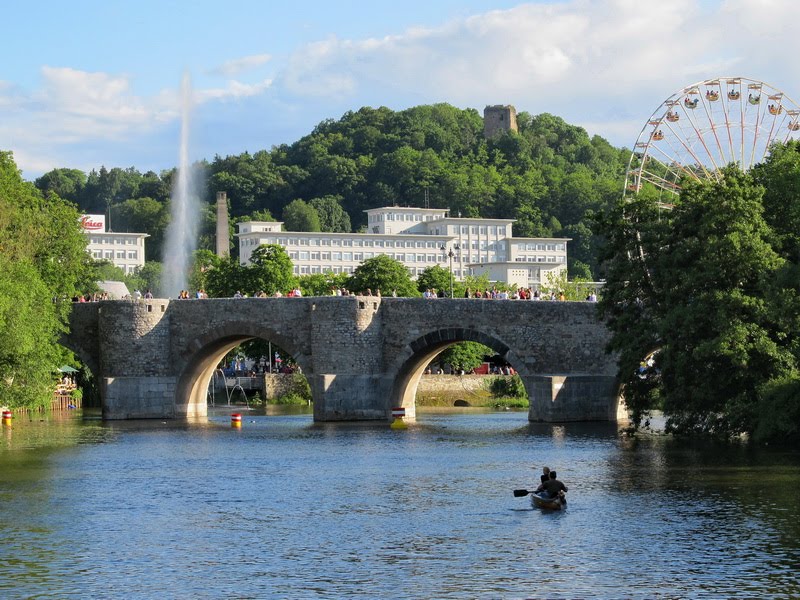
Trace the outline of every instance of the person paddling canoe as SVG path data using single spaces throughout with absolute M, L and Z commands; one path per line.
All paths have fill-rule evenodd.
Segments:
M 564 483 L 557 479 L 557 475 L 556 471 L 552 470 L 549 473 L 549 479 L 545 482 L 543 481 L 541 485 L 537 488 L 536 492 L 547 498 L 556 498 L 563 492 L 567 492 L 568 490 Z

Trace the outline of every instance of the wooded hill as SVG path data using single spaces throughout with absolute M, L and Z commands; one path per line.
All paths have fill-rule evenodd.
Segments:
M 511 132 L 486 141 L 483 134 L 483 117 L 474 109 L 462 110 L 446 104 L 420 106 L 397 112 L 384 107 L 376 109 L 365 107 L 319 124 L 311 133 L 292 144 L 198 163 L 203 200 L 207 202 L 199 247 L 213 248 L 215 192 L 227 192 L 232 221 L 273 218 L 285 221 L 287 230 L 358 231 L 366 225 L 364 210 L 388 205 L 425 206 L 450 209 L 452 216 L 516 219 L 514 236 L 570 236 L 569 267 L 571 276 L 598 277 L 596 241 L 590 229 L 592 216 L 620 198 L 629 153 L 553 115 L 518 113 L 519 134 Z M 135 167 L 102 169 L 88 173 L 66 167 L 52 170 L 35 181 L 36 187 L 74 202 L 82 212 L 109 214 L 113 231 L 148 232 L 147 260 L 160 260 L 163 237 L 169 218 L 169 197 L 174 170 L 141 173 Z

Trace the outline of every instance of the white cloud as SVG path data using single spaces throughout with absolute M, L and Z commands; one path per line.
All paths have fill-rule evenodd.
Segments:
M 351 103 L 354 110 L 366 96 L 390 105 L 411 98 L 425 102 L 446 101 L 456 105 L 480 108 L 487 104 L 510 103 L 527 112 L 552 112 L 573 121 L 600 122 L 609 112 L 624 113 L 619 122 L 636 116 L 642 123 L 663 99 L 690 83 L 719 76 L 739 75 L 765 79 L 778 86 L 793 86 L 800 71 L 793 59 L 800 43 L 791 25 L 796 22 L 792 0 L 733 0 L 715 6 L 688 0 L 657 1 L 635 0 L 598 1 L 573 0 L 568 2 L 534 3 L 472 16 L 436 27 L 416 28 L 380 39 L 344 40 L 333 37 L 297 50 L 275 85 L 298 97 L 319 97 Z M 632 143 L 638 130 L 629 132 L 628 144 Z
M 226 88 L 211 88 L 199 90 L 194 94 L 196 103 L 205 103 L 214 100 L 239 99 L 255 96 L 262 93 L 270 87 L 272 83 L 272 79 L 266 79 L 255 84 L 247 84 L 234 80 L 228 81 Z
M 0 82 L 0 105 L 10 118 L 0 121 L 0 146 L 14 149 L 18 166 L 27 172 L 40 173 L 54 167 L 82 163 L 87 159 L 76 157 L 75 146 L 85 146 L 87 155 L 95 155 L 92 149 L 109 142 L 125 143 L 156 131 L 179 118 L 181 102 L 179 89 L 167 88 L 151 96 L 135 94 L 130 76 L 77 70 L 72 68 L 45 66 L 41 69 L 41 87 L 31 92 L 24 92 L 5 82 Z M 270 79 L 249 85 L 232 79 L 222 88 L 193 90 L 193 101 L 197 104 L 250 97 L 263 93 L 271 84 Z
M 224 78 L 224 84 L 196 86 L 193 96 L 218 123 L 276 121 L 264 127 L 289 136 L 287 114 L 298 130 L 291 140 L 225 140 L 229 148 L 296 140 L 317 125 L 309 120 L 336 116 L 364 105 L 385 105 L 400 109 L 420 103 L 444 102 L 480 110 L 487 104 L 514 104 L 519 111 L 553 113 L 622 145 L 631 146 L 648 116 L 668 95 L 692 83 L 717 76 L 741 76 L 764 80 L 799 101 L 800 62 L 793 59 L 800 51 L 800 38 L 795 31 L 795 0 L 725 0 L 711 3 L 699 0 L 549 0 L 412 28 L 383 37 L 344 39 L 334 34 L 298 48 L 281 63 L 264 52 L 230 60 L 205 73 Z M 141 94 L 135 84 L 146 74 L 112 74 L 48 66 L 41 69 L 41 87 L 31 91 L 0 81 L 0 146 L 16 150 L 26 169 L 39 170 L 44 157 L 53 157 L 56 167 L 80 162 L 74 149 L 81 147 L 84 157 L 100 154 L 101 142 L 123 147 L 174 125 L 179 113 L 178 81 L 153 94 Z M 242 74 L 269 63 L 274 76 L 247 80 Z M 221 133 L 205 130 L 206 138 L 219 144 Z M 128 164 L 138 164 L 140 157 L 132 156 Z
M 242 57 L 230 60 L 211 70 L 210 73 L 223 76 L 223 77 L 232 78 L 244 71 L 253 69 L 262 65 L 271 60 L 270 54 L 257 54 Z
M 54 141 L 69 142 L 93 137 L 117 139 L 134 129 L 150 126 L 156 122 L 169 119 L 168 107 L 154 105 L 146 100 L 133 94 L 127 77 L 97 72 L 92 73 L 68 68 L 58 68 L 46 66 L 42 68 L 43 87 L 31 96 L 32 106 L 40 109 L 37 126 L 47 126 Z

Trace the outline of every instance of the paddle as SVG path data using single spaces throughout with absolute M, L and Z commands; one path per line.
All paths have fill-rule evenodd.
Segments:
M 514 497 L 522 497 L 534 492 L 524 489 L 514 489 L 513 492 Z

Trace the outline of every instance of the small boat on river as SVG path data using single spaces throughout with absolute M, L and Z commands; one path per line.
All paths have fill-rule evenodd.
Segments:
M 555 498 L 545 497 L 536 493 L 530 493 L 532 507 L 550 510 L 561 510 L 566 508 L 566 498 L 561 494 Z

